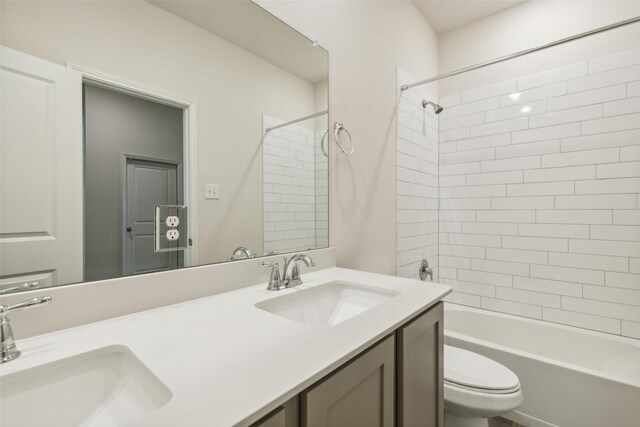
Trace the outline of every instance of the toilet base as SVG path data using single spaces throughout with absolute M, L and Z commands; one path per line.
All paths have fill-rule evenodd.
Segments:
M 489 427 L 488 419 L 486 418 L 470 416 L 462 416 L 445 410 L 445 427 Z

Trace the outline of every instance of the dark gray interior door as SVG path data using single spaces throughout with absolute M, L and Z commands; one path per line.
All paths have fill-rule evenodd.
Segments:
M 156 205 L 176 205 L 178 201 L 177 191 L 178 185 L 177 166 L 172 164 L 134 159 L 127 159 L 126 170 L 125 222 L 124 274 L 128 275 L 167 270 L 178 268 L 178 252 L 154 252 L 154 218 Z

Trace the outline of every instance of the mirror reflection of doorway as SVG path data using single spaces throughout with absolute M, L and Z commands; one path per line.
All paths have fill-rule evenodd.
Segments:
M 183 204 L 183 131 L 184 111 L 180 108 L 163 104 L 106 88 L 83 84 L 84 102 L 85 153 L 84 166 L 84 231 L 84 252 L 85 280 L 95 280 L 177 268 L 183 264 L 183 252 L 154 253 L 153 222 L 155 205 Z
M 124 207 L 125 221 L 124 257 L 123 262 L 125 275 L 162 271 L 178 268 L 179 257 L 177 251 L 163 252 L 154 252 L 155 205 L 178 205 L 178 166 L 174 164 L 152 161 L 126 158 L 126 169 Z

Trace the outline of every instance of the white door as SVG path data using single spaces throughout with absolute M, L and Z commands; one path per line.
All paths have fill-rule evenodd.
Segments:
M 79 72 L 0 46 L 0 127 L 0 278 L 2 287 L 36 279 L 45 286 L 83 281 L 83 213 L 82 78 Z
M 155 252 L 154 234 L 155 230 L 155 205 L 178 205 L 178 189 L 177 166 L 173 164 L 135 159 L 127 159 L 126 172 L 125 225 L 124 275 L 128 275 L 169 270 L 178 268 L 179 257 L 177 251 L 163 252 Z M 161 223 L 162 237 L 166 232 L 166 228 Z

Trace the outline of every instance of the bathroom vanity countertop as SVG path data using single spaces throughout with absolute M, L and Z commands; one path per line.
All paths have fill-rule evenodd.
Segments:
M 303 285 L 275 292 L 266 290 L 265 283 L 226 293 L 17 341 L 23 356 L 13 361 L 0 365 L 0 374 L 4 375 L 107 346 L 125 345 L 172 391 L 172 399 L 159 409 L 147 415 L 132 425 L 139 426 L 213 426 L 248 425 L 256 421 L 280 404 L 299 393 L 441 299 L 452 290 L 449 286 L 339 268 L 331 268 L 309 273 L 302 272 Z M 394 290 L 400 294 L 369 310 L 334 326 L 314 328 L 280 317 L 255 307 L 258 302 L 334 281 L 347 282 Z

